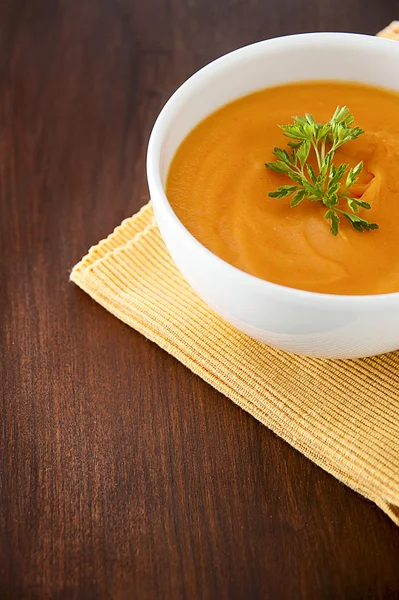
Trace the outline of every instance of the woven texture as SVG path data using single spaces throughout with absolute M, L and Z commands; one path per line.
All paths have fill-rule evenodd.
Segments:
M 273 349 L 250 338 L 225 322 L 208 308 L 184 280 L 169 256 L 154 219 L 152 207 L 149 203 L 135 216 L 126 220 L 107 238 L 91 249 L 88 254 L 72 271 L 71 280 L 117 317 L 169 352 L 198 375 L 331 474 L 381 507 L 395 523 L 399 525 L 399 353 L 351 361 L 320 360 L 296 356 Z

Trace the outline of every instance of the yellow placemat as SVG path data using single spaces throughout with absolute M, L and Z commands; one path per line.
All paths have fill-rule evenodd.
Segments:
M 296 356 L 273 349 L 246 336 L 214 314 L 192 290 L 172 262 L 161 237 L 154 218 L 152 207 L 149 203 L 136 215 L 126 220 L 106 239 L 93 248 L 72 271 L 71 280 L 117 317 L 156 343 L 328 472 L 381 507 L 399 525 L 399 352 L 368 359 L 345 361 L 320 360 Z
M 226 323 L 206 306 L 191 289 L 175 267 L 164 245 L 154 218 L 152 207 L 149 203 L 136 215 L 124 221 L 108 238 L 92 248 L 71 273 L 71 280 L 117 317 L 156 343 L 316 463 L 344 483 L 376 503 L 399 526 L 399 352 L 372 358 L 348 361 L 320 360 L 296 356 L 273 349 L 253 340 Z M 399 40 L 399 21 L 394 21 L 377 35 Z
M 385 37 L 390 39 L 399 40 L 399 21 L 392 21 L 388 26 L 378 33 L 377 32 L 377 36 L 381 37 Z

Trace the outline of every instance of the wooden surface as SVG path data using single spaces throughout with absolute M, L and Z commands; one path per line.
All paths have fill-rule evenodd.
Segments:
M 337 482 L 188 371 L 175 360 L 112 317 L 68 281 L 69 271 L 88 248 L 146 202 L 145 154 L 150 128 L 163 103 L 184 79 L 212 59 L 239 46 L 271 36 L 314 30 L 342 30 L 373 33 L 399 15 L 398 1 L 328 0 L 4 0 L 0 1 L 0 311 L 1 318 L 0 501 L 0 599 L 174 599 L 399 599 L 399 529 L 376 507 Z

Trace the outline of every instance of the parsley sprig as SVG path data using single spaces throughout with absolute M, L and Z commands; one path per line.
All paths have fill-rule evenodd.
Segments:
M 328 209 L 324 216 L 330 223 L 330 231 L 335 236 L 339 233 L 340 216 L 346 218 L 355 230 L 361 232 L 378 229 L 378 225 L 367 221 L 357 214 L 360 208 L 370 210 L 370 204 L 350 195 L 350 189 L 358 179 L 363 167 L 362 161 L 348 171 L 349 164 L 334 165 L 333 161 L 336 150 L 344 144 L 359 137 L 364 131 L 358 126 L 351 127 L 355 120 L 347 107 L 337 107 L 331 119 L 325 124 L 317 123 L 311 114 L 305 114 L 305 117 L 298 116 L 293 118 L 293 124 L 280 126 L 285 136 L 291 139 L 288 144 L 293 150 L 289 153 L 283 149 L 275 147 L 273 153 L 278 160 L 265 164 L 268 169 L 288 176 L 296 185 L 283 185 L 268 194 L 271 198 L 291 198 L 290 207 L 296 206 L 306 198 L 311 201 L 320 201 Z M 315 153 L 317 164 L 317 172 L 308 161 L 312 149 Z M 341 209 L 342 201 L 346 203 L 351 212 Z

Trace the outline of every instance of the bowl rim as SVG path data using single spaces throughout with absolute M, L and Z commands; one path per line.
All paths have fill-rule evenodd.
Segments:
M 170 123 L 195 89 L 201 87 L 201 83 L 221 69 L 228 68 L 239 60 L 248 58 L 262 52 L 266 48 L 273 50 L 283 46 L 288 50 L 307 43 L 320 43 L 324 40 L 334 41 L 337 45 L 343 42 L 350 45 L 362 46 L 382 45 L 389 46 L 391 52 L 395 47 L 399 57 L 399 43 L 394 40 L 364 34 L 337 32 L 312 32 L 276 37 L 246 45 L 230 52 L 212 61 L 197 71 L 180 85 L 164 105 L 159 114 L 152 129 L 148 145 L 146 165 L 148 183 L 151 195 L 155 189 L 153 204 L 166 212 L 168 217 L 200 254 L 214 261 L 231 277 L 241 280 L 243 286 L 258 287 L 264 293 L 279 294 L 288 300 L 309 304 L 333 304 L 335 308 L 386 308 L 399 305 L 399 291 L 380 294 L 369 294 L 347 295 L 308 291 L 275 283 L 255 276 L 236 267 L 215 254 L 194 237 L 176 215 L 166 195 L 160 172 L 160 164 L 164 138 Z

